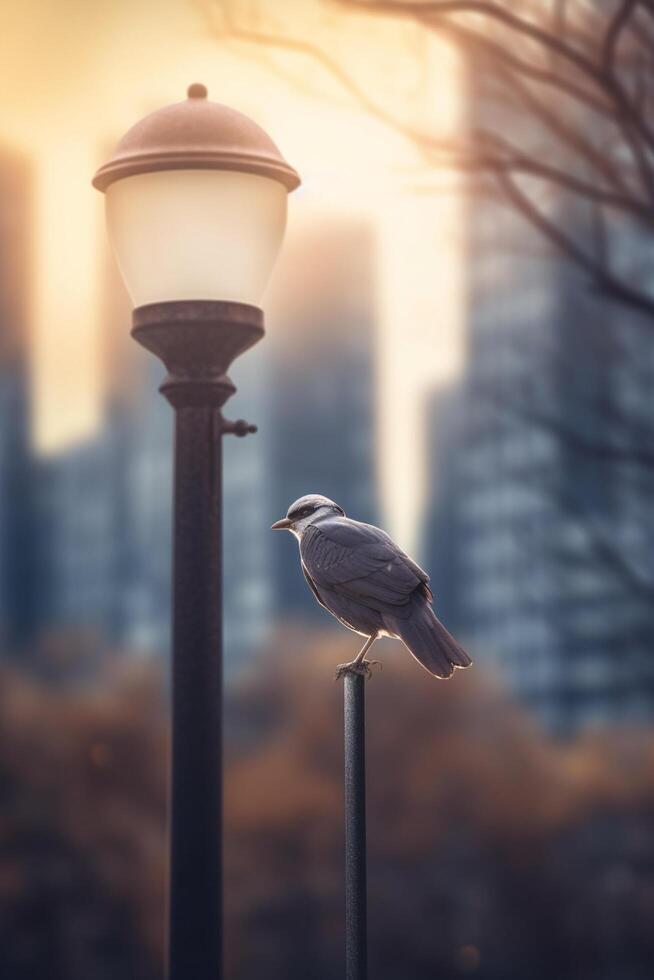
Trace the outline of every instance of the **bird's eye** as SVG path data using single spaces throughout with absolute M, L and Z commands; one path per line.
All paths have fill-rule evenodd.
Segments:
M 294 521 L 308 516 L 313 513 L 314 509 L 315 508 L 310 505 L 301 508 L 288 515 L 290 519 Z

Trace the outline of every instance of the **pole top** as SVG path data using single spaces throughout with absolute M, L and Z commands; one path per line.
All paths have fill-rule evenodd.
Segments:
M 187 98 L 208 98 L 208 90 L 206 86 L 201 83 L 192 83 L 187 90 Z

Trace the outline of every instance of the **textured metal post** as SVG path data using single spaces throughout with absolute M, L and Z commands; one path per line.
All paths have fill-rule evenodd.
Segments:
M 217 980 L 222 977 L 222 699 L 221 410 L 208 406 L 179 406 L 176 410 L 174 515 L 174 595 L 172 689 L 172 755 L 170 833 L 170 881 L 168 939 L 170 980 Z
M 168 946 L 168 980 L 223 980 L 222 805 L 222 434 L 244 435 L 255 428 L 242 421 L 226 422 L 220 409 L 236 389 L 226 373 L 233 359 L 263 336 L 262 311 L 244 304 L 192 301 L 149 305 L 134 310 L 133 337 L 162 360 L 170 372 L 160 389 L 175 410 L 174 557 L 173 566 L 172 740 Z
M 366 791 L 365 768 L 365 681 L 362 675 L 348 671 L 344 677 L 345 823 L 345 887 L 346 909 L 346 980 L 366 980 L 367 972 L 367 883 L 366 860 Z

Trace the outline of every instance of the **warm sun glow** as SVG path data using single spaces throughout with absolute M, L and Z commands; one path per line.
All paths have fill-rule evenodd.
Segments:
M 376 356 L 381 491 L 387 525 L 409 547 L 423 491 L 420 406 L 427 390 L 458 368 L 462 295 L 458 235 L 459 205 L 454 195 L 424 193 L 425 163 L 406 140 L 370 115 L 321 67 L 307 58 L 221 38 L 206 11 L 218 5 L 187 0 L 110 0 L 75 6 L 74 18 L 56 5 L 44 5 L 34 0 L 11 0 L 0 13 L 0 84 L 13 98 L 4 100 L 2 126 L 6 140 L 37 162 L 34 286 L 33 375 L 36 392 L 36 440 L 41 449 L 52 449 L 89 431 L 97 423 L 101 392 L 102 255 L 104 230 L 100 197 L 89 181 L 120 135 L 144 113 L 182 98 L 190 81 L 204 81 L 212 98 L 234 106 L 259 121 L 302 175 L 303 187 L 290 198 L 289 220 L 314 200 L 342 212 L 366 213 L 378 236 L 376 313 L 380 331 Z M 453 127 L 459 114 L 456 64 L 447 50 L 405 26 L 342 12 L 310 0 L 301 6 L 282 0 L 275 7 L 276 26 L 313 38 L 352 71 L 385 112 L 402 116 L 411 105 L 411 124 L 435 133 Z
M 48 144 L 45 158 L 36 175 L 36 212 L 38 221 L 34 252 L 34 343 L 33 370 L 37 445 L 46 451 L 87 434 L 99 420 L 99 390 L 101 373 L 98 342 L 99 324 L 98 242 L 100 209 L 89 205 L 85 191 L 89 168 L 94 159 L 91 153 L 71 153 L 69 143 L 65 142 Z

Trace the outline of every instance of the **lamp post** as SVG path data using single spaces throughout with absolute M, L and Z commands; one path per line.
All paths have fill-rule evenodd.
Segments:
M 105 194 L 108 231 L 119 267 L 134 304 L 132 336 L 163 361 L 168 374 L 160 389 L 175 410 L 172 690 L 172 746 L 168 928 L 168 977 L 172 980 L 219 980 L 222 976 L 222 648 L 221 437 L 227 433 L 245 435 L 256 427 L 224 419 L 221 408 L 236 390 L 227 373 L 234 359 L 257 342 L 264 334 L 263 312 L 257 306 L 281 245 L 286 221 L 287 194 L 299 185 L 299 178 L 264 131 L 241 113 L 208 100 L 206 87 L 195 83 L 188 88 L 187 99 L 147 115 L 126 133 L 112 158 L 97 171 L 92 184 Z

